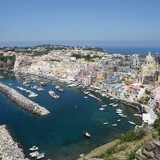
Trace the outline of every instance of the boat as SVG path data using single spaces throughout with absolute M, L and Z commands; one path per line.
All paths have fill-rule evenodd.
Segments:
M 84 96 L 84 98 L 88 98 L 88 96 Z
M 119 104 L 112 104 L 113 107 L 115 107 Z
M 119 122 L 122 120 L 120 119 L 116 120 Z
M 107 122 L 102 123 L 105 125 L 109 123 Z
M 105 107 L 108 105 L 105 104 L 100 106 Z
M 28 97 L 32 98 L 30 97 L 35 97 L 39 95 L 33 92 L 30 92 L 28 96 Z
M 31 152 L 29 155 L 33 158 L 33 157 L 37 157 L 39 154 L 39 152 L 37 151 L 33 151 L 35 152 Z
M 61 92 L 64 92 L 64 89 L 57 85 L 56 84 L 55 89 Z
M 114 100 L 114 98 L 112 97 L 109 99 Z
M 54 91 L 50 90 L 49 92 L 48 90 L 49 95 L 54 98 L 59 98 L 59 94 L 58 96 Z
M 112 124 L 113 127 L 118 125 L 116 124 Z
M 133 115 L 138 117 L 142 117 L 142 115 L 140 114 L 133 114 Z
M 37 157 L 37 159 L 41 159 L 45 157 L 45 153 L 40 153 Z
M 99 108 L 99 111 L 104 111 L 105 109 L 106 108 L 103 107 Z
M 114 103 L 109 103 L 110 106 L 114 105 L 112 104 Z
M 29 148 L 30 151 L 34 151 L 38 150 L 38 147 L 36 146 L 31 146 L 33 147 Z
M 92 137 L 91 136 L 87 131 L 84 131 L 83 134 L 85 136 L 88 138 Z
M 137 124 L 131 121 L 129 121 L 127 122 L 133 125 L 135 125 Z

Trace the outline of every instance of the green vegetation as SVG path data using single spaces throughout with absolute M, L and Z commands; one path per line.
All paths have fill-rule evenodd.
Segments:
M 77 59 L 79 59 L 84 58 L 86 62 L 87 61 L 93 61 L 93 59 L 98 58 L 100 58 L 100 56 L 96 55 L 91 56 L 88 54 L 86 55 L 76 54 L 71 55 Z
M 146 131 L 143 129 L 139 129 L 137 130 L 133 130 L 129 131 L 124 135 L 120 138 L 121 142 L 131 142 L 142 139 L 146 134 Z
M 15 55 L 11 56 L 4 56 L 2 53 L 0 56 L 0 68 L 5 69 L 6 69 L 10 70 L 14 68 L 15 59 L 16 59 Z
M 48 53 L 48 51 L 41 51 L 37 52 L 34 52 L 30 55 L 33 56 L 38 56 L 47 55 Z
M 158 131 L 159 136 L 160 134 L 160 114 L 159 114 L 157 119 L 155 120 L 154 125 L 153 125 L 156 130 L 157 131 Z

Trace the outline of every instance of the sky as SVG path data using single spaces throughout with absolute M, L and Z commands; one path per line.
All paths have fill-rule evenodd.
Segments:
M 160 0 L 0 0 L 0 45 L 7 44 L 43 43 L 51 43 L 49 42 L 57 43 L 80 44 L 122 45 L 151 45 L 160 46 Z

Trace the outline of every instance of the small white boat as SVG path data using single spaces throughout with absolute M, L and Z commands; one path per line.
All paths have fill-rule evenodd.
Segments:
M 92 137 L 91 136 L 87 131 L 84 131 L 83 134 L 85 136 L 88 138 Z
M 108 104 L 111 106 L 114 104 L 112 103 Z
M 32 151 L 29 155 L 32 157 L 36 157 L 40 154 L 39 153 L 38 151 L 34 151 L 33 153 Z
M 45 157 L 45 153 L 40 153 L 37 157 L 37 159 L 41 159 Z
M 37 97 L 39 95 L 33 92 L 29 92 L 31 93 L 27 96 L 31 98 L 33 97 Z
M 84 98 L 88 98 L 88 96 L 84 96 Z
M 112 124 L 113 127 L 118 125 L 116 124 Z
M 114 100 L 114 98 L 112 97 L 109 99 Z
M 116 120 L 119 122 L 122 120 L 120 119 Z
M 105 109 L 106 108 L 103 107 L 99 108 L 99 111 L 104 111 Z
M 107 122 L 102 123 L 105 125 L 106 125 L 109 123 Z
M 131 121 L 129 121 L 127 122 L 133 125 L 135 125 L 137 124 Z
M 142 115 L 140 114 L 133 114 L 133 115 L 138 117 L 142 117 Z
M 38 150 L 38 147 L 36 146 L 31 146 L 33 147 L 29 148 L 30 151 L 34 151 Z
M 115 107 L 119 104 L 114 104 L 111 106 Z
M 100 106 L 105 107 L 108 105 L 105 104 Z

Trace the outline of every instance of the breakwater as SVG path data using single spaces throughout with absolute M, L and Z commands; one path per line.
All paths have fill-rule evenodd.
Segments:
M 1 83 L 0 84 L 0 91 L 1 91 L 13 102 L 17 105 L 26 110 L 32 113 L 40 116 L 49 114 L 50 112 L 48 110 L 34 102 L 25 97 L 12 88 L 9 87 Z
M 0 128 L 0 159 L 3 160 L 25 160 L 25 156 L 22 149 L 18 147 L 18 145 L 12 138 L 7 130 L 5 125 L 1 125 Z

